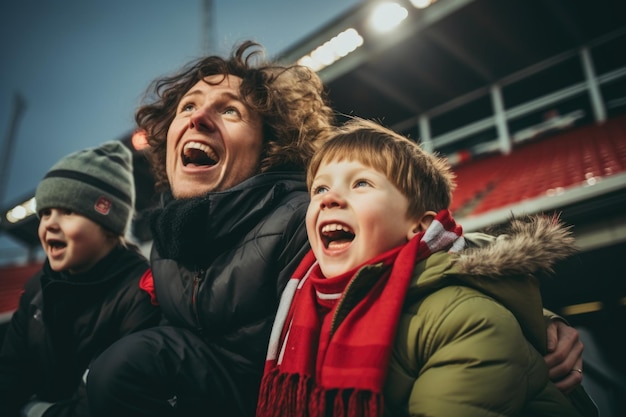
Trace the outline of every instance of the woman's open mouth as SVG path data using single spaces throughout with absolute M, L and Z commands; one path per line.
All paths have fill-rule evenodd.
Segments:
M 181 159 L 185 167 L 190 164 L 198 166 L 214 166 L 219 162 L 219 158 L 212 148 L 205 144 L 198 142 L 187 142 L 185 145 L 181 154 Z

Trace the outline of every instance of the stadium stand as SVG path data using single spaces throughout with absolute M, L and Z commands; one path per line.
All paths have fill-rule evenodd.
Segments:
M 419 142 L 425 149 L 446 156 L 452 162 L 459 181 L 451 203 L 454 214 L 466 231 L 497 227 L 512 215 L 539 213 L 558 213 L 573 229 L 581 252 L 555 268 L 555 276 L 541 286 L 545 306 L 559 313 L 580 330 L 585 346 L 585 386 L 593 393 L 602 417 L 626 416 L 626 341 L 623 336 L 626 319 L 626 280 L 622 261 L 626 252 L 626 24 L 626 2 L 611 0 L 532 0 L 516 1 L 488 0 L 433 0 L 427 8 L 414 7 L 409 0 L 394 0 L 408 11 L 399 27 L 382 35 L 373 32 L 367 23 L 379 1 L 365 0 L 323 26 L 306 38 L 298 41 L 276 58 L 283 63 L 302 62 L 349 30 L 360 35 L 360 44 L 318 70 L 340 119 L 354 115 L 375 120 Z M 28 221 L 9 229 L 0 217 L 0 229 L 29 244 L 36 241 Z M 152 179 L 143 174 L 136 181 L 144 191 Z M 140 226 L 140 241 L 149 242 L 149 231 Z M 2 270 L 0 282 L 12 280 L 13 273 Z M 144 196 L 150 206 L 154 196 Z
M 34 262 L 24 265 L 11 265 L 0 268 L 0 344 L 2 340 L 6 326 L 13 313 L 17 308 L 20 296 L 23 291 L 23 286 L 29 278 L 31 278 L 42 266 L 41 262 Z
M 508 155 L 492 155 L 460 165 L 455 168 L 459 184 L 453 199 L 452 209 L 463 213 L 464 218 L 508 206 L 516 205 L 522 201 L 562 193 L 574 187 L 584 187 L 592 185 L 606 178 L 626 171 L 626 116 L 623 115 L 610 120 L 601 126 L 591 125 L 564 132 L 548 138 L 531 142 L 525 142 L 517 147 Z

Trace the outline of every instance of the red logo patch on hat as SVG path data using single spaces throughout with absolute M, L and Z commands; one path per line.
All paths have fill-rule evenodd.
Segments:
M 101 214 L 106 215 L 108 215 L 110 211 L 112 204 L 110 200 L 105 197 L 101 196 L 96 202 L 94 206 L 94 209 Z

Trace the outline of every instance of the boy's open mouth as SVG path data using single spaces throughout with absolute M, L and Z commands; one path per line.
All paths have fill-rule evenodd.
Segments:
M 320 231 L 322 242 L 327 249 L 330 249 L 342 246 L 348 244 L 354 240 L 355 236 L 354 231 L 347 226 L 337 223 L 331 223 L 323 226 Z
M 51 239 L 47 241 L 47 244 L 53 249 L 61 249 L 66 247 L 68 245 L 64 242 L 59 240 L 53 239 Z

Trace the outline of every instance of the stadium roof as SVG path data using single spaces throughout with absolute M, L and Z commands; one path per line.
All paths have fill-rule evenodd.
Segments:
M 495 0 L 437 0 L 424 9 L 414 8 L 408 0 L 394 0 L 409 13 L 395 29 L 383 34 L 375 32 L 370 26 L 372 12 L 382 1 L 364 1 L 287 50 L 277 58 L 282 62 L 295 62 L 346 29 L 353 28 L 362 36 L 362 46 L 318 72 L 328 88 L 333 107 L 341 113 L 376 119 L 400 132 L 416 121 L 419 114 L 434 115 L 459 102 L 484 94 L 492 84 L 504 84 L 539 66 L 574 55 L 583 47 L 591 47 L 599 43 L 621 42 L 621 46 L 594 50 L 594 61 L 600 65 L 609 60 L 626 61 L 626 54 L 615 56 L 614 51 L 626 51 L 626 2 L 613 0 L 525 0 L 517 1 Z

